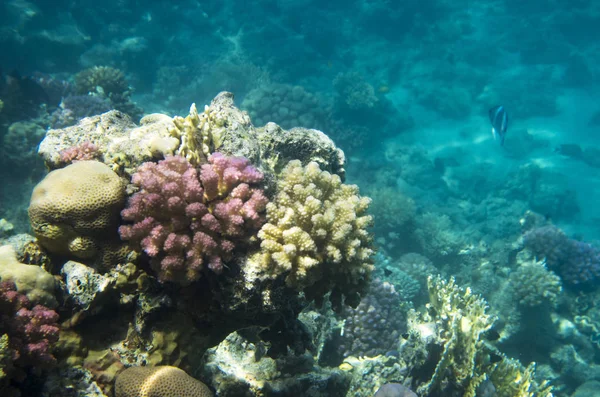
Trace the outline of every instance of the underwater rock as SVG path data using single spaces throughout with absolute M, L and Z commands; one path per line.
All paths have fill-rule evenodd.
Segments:
M 325 368 L 312 365 L 314 358 L 307 353 L 297 356 L 291 354 L 276 360 L 263 354 L 267 346 L 261 346 L 262 342 L 253 343 L 236 332 L 231 334 L 219 345 L 207 351 L 204 358 L 204 377 L 211 380 L 211 384 L 219 396 L 259 396 L 304 395 L 310 390 L 310 395 L 316 397 L 342 397 L 346 395 L 350 379 L 350 375 L 342 370 Z
M 62 268 L 61 273 L 65 278 L 66 285 L 69 296 L 73 299 L 74 303 L 82 309 L 87 310 L 96 299 L 99 294 L 105 292 L 111 283 L 109 278 L 99 274 L 92 268 L 80 263 L 73 261 L 68 261 Z
M 107 397 L 93 379 L 89 370 L 75 366 L 74 367 L 62 368 L 50 372 L 43 386 L 43 396 L 48 397 Z
M 598 390 L 600 390 L 600 381 L 595 380 L 591 380 L 584 383 L 578 387 L 571 397 L 594 397 L 598 395 Z
M 339 175 L 343 182 L 345 178 L 345 156 L 343 151 L 337 147 L 331 139 L 324 133 L 315 129 L 297 128 L 286 130 L 274 123 L 267 123 L 264 127 L 257 129 L 261 146 L 263 163 L 276 173 L 279 173 L 290 160 L 300 160 L 303 166 L 311 162 L 316 162 L 322 170 Z
M 417 397 L 417 395 L 408 388 L 398 383 L 389 383 L 380 387 L 373 397 Z
M 7 236 L 11 234 L 14 228 L 14 225 L 5 219 L 3 218 L 1 219 L 0 220 L 0 238 L 2 238 Z

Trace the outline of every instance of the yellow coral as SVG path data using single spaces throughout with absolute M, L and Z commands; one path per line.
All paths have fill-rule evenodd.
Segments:
M 339 176 L 322 170 L 314 161 L 303 167 L 299 160 L 290 162 L 282 172 L 275 199 L 267 205 L 267 222 L 259 232 L 258 236 L 262 240 L 260 252 L 250 258 L 246 269 L 248 274 L 253 272 L 264 278 L 275 278 L 283 274 L 288 286 L 305 292 L 319 298 L 333 287 L 339 287 L 346 296 L 360 291 L 372 268 L 371 259 L 372 254 L 371 237 L 367 230 L 371 223 L 371 216 L 365 215 L 371 199 L 359 196 L 357 186 L 343 184 Z
M 169 132 L 172 136 L 180 140 L 180 145 L 175 154 L 185 157 L 191 163 L 195 165 L 205 162 L 207 157 L 220 145 L 220 130 L 225 123 L 225 119 L 220 115 L 218 111 L 207 106 L 205 106 L 204 112 L 199 114 L 195 104 L 191 104 L 189 115 L 184 118 L 180 116 L 174 116 L 173 121 L 175 128 L 170 128 Z
M 185 372 L 177 367 L 167 366 L 158 366 L 154 367 L 130 367 L 119 374 L 116 381 L 115 390 L 115 397 L 171 397 L 176 396 L 199 397 L 211 397 L 214 395 L 206 385 L 190 376 Z
M 495 364 L 490 372 L 489 377 L 496 389 L 496 392 L 499 397 L 552 397 L 551 388 L 545 381 L 538 385 L 534 380 L 535 367 L 535 363 L 531 363 L 526 369 L 516 360 L 505 357 L 501 361 Z
M 526 370 L 518 361 L 509 359 L 485 344 L 480 336 L 493 325 L 495 318 L 487 313 L 488 306 L 483 298 L 472 293 L 469 288 L 465 289 L 459 288 L 453 279 L 447 282 L 438 277 L 429 277 L 428 282 L 430 302 L 427 306 L 430 314 L 423 317 L 424 322 L 434 323 L 437 335 L 443 345 L 441 357 L 430 380 L 418 388 L 419 394 L 428 395 L 442 392 L 445 385 L 451 384 L 464 390 L 464 397 L 474 397 L 478 386 L 486 379 L 491 381 L 500 397 L 551 397 L 551 389 L 546 382 L 538 385 L 533 379 L 535 365 L 531 364 Z M 503 357 L 498 363 L 492 363 L 489 358 L 492 353 Z
M 30 301 L 34 304 L 41 304 L 52 308 L 57 306 L 57 302 L 54 296 L 55 281 L 53 276 L 37 265 L 30 265 L 19 262 L 14 249 L 10 245 L 0 246 L 0 279 L 3 281 L 10 281 L 14 282 L 19 292 L 27 296 Z
M 124 205 L 125 197 L 125 184 L 108 166 L 97 161 L 79 161 L 64 168 L 50 172 L 34 189 L 31 199 L 29 213 L 32 228 L 41 245 L 51 252 L 80 259 L 90 259 L 98 256 L 106 244 L 117 237 L 116 233 L 119 217 L 119 212 Z

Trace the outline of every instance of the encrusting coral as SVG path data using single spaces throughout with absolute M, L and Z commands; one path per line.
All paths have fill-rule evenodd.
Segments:
M 312 162 L 303 167 L 300 161 L 291 161 L 281 173 L 274 200 L 267 205 L 267 222 L 257 234 L 261 241 L 261 251 L 250 258 L 246 266 L 246 273 L 261 279 L 272 279 L 283 275 L 288 286 L 305 292 L 307 298 L 320 300 L 328 291 L 332 291 L 331 299 L 335 306 L 340 307 L 342 294 L 351 306 L 358 304 L 359 296 L 366 286 L 372 267 L 372 254 L 371 237 L 367 229 L 371 224 L 372 219 L 366 212 L 370 203 L 369 198 L 359 196 L 358 186 L 342 184 L 340 176 L 321 170 L 317 163 Z
M 131 197 L 128 207 L 122 211 L 123 219 L 134 224 L 120 226 L 119 231 L 122 239 L 130 241 L 136 247 L 143 250 L 151 259 L 151 264 L 161 281 L 173 281 L 185 285 L 200 278 L 202 270 L 206 267 L 216 273 L 221 273 L 225 262 L 232 258 L 236 245 L 242 244 L 242 240 L 255 232 L 263 223 L 263 212 L 268 200 L 260 188 L 254 186 L 263 180 L 263 175 L 243 157 L 226 157 L 219 153 L 214 153 L 209 158 L 209 163 L 201 166 L 200 173 L 186 158 L 179 156 L 168 157 L 157 164 L 152 162 L 144 163 L 133 176 L 132 182 L 142 189 Z

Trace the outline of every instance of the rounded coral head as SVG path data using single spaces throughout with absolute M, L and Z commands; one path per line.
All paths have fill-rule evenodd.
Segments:
M 128 368 L 119 374 L 116 379 L 115 392 L 115 397 L 136 397 L 141 396 L 164 397 L 182 396 L 191 397 L 212 397 L 213 393 L 206 385 L 190 376 L 184 371 L 176 367 L 168 366 L 141 367 L 137 366 Z

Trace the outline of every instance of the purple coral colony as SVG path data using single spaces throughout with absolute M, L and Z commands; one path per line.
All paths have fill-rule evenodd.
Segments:
M 224 264 L 233 257 L 237 245 L 244 244 L 246 239 L 257 232 L 264 222 L 264 211 L 268 201 L 262 188 L 256 187 L 263 179 L 263 175 L 243 157 L 227 157 L 217 152 L 211 155 L 199 171 L 181 156 L 172 156 L 155 163 L 145 162 L 132 177 L 132 183 L 141 189 L 129 199 L 128 207 L 121 212 L 122 218 L 133 225 L 124 225 L 119 228 L 120 238 L 131 242 L 151 258 L 152 266 L 161 281 L 175 281 L 181 284 L 187 284 L 198 279 L 205 268 L 218 274 L 223 271 Z

